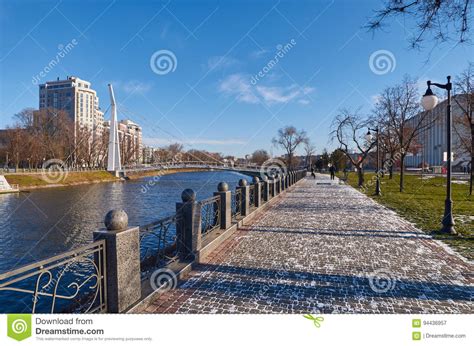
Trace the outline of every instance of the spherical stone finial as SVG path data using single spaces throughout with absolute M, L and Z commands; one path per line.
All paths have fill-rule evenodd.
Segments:
M 220 182 L 217 187 L 219 192 L 224 192 L 228 191 L 229 188 L 227 183 L 225 182 Z
M 195 200 L 196 198 L 196 193 L 191 189 L 186 189 L 182 191 L 181 197 L 183 202 L 190 202 Z
M 269 181 L 268 180 L 268 178 L 266 175 L 262 177 L 262 180 L 265 182 Z
M 240 179 L 239 182 L 239 186 L 244 187 L 242 186 L 247 186 L 247 180 L 245 179 Z
M 106 225 L 107 230 L 113 231 L 126 229 L 128 226 L 128 216 L 124 210 L 120 209 L 113 209 L 108 212 L 105 217 L 104 221 L 105 227 Z
M 260 182 L 260 179 L 256 176 L 254 176 L 253 179 L 253 183 L 256 184 Z

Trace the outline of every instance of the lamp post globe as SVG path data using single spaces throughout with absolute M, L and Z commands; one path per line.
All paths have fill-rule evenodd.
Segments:
M 365 138 L 369 143 L 372 142 L 373 138 L 373 136 L 370 131 L 370 129 L 365 136 Z
M 421 104 L 425 111 L 429 111 L 434 109 L 437 106 L 438 102 L 438 97 L 432 92 L 431 87 L 431 81 L 427 81 L 428 87 L 426 91 L 421 100 Z

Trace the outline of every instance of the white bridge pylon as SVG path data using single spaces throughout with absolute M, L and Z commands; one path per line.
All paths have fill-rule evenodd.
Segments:
M 118 129 L 116 104 L 112 85 L 108 83 L 110 97 L 111 101 L 111 121 L 109 131 L 108 159 L 107 166 L 107 171 L 112 172 L 117 172 L 122 170 L 120 154 L 120 147 Z

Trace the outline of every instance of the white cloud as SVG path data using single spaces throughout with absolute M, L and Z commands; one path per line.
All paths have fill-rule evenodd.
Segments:
M 313 92 L 315 89 L 311 87 L 299 87 L 298 85 L 294 84 L 287 86 L 274 86 L 252 85 L 250 76 L 240 74 L 232 74 L 220 82 L 218 90 L 229 96 L 236 97 L 239 102 L 254 104 L 261 102 L 268 104 L 286 103 L 295 101 L 301 104 L 307 104 L 310 102 L 303 96 L 306 96 Z
M 208 59 L 207 66 L 209 70 L 214 70 L 225 69 L 230 67 L 239 65 L 240 62 L 236 59 L 231 57 L 225 56 L 213 56 Z
M 198 144 L 205 145 L 242 145 L 247 143 L 243 140 L 235 139 L 223 139 L 225 140 L 217 139 L 207 139 L 203 138 L 191 139 L 182 141 L 173 139 L 157 138 L 143 138 L 143 144 L 151 146 L 162 146 L 171 144 L 177 142 L 186 145 L 200 145 Z
M 271 87 L 257 86 L 256 89 L 265 102 L 270 104 L 273 103 L 287 103 L 297 98 L 301 95 L 301 91 L 291 86 L 287 88 L 275 87 Z
M 152 89 L 152 84 L 150 83 L 141 82 L 136 80 L 131 80 L 129 81 L 118 81 L 112 82 L 112 84 L 115 88 L 120 89 L 127 93 L 145 93 Z
M 239 101 L 246 103 L 251 103 L 255 104 L 259 102 L 258 97 L 254 93 L 250 84 L 249 79 L 240 74 L 234 74 L 229 76 L 224 80 L 220 84 L 218 89 L 228 95 L 236 96 Z
M 263 48 L 258 50 L 257 50 L 250 53 L 250 57 L 257 59 L 263 56 L 269 52 L 269 50 Z

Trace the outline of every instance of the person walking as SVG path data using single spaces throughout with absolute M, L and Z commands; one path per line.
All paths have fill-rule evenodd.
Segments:
M 315 170 L 313 166 L 311 169 L 311 176 L 315 179 L 316 179 Z
M 329 169 L 330 170 L 330 174 L 331 180 L 334 180 L 335 178 L 336 169 L 334 165 L 331 165 Z

